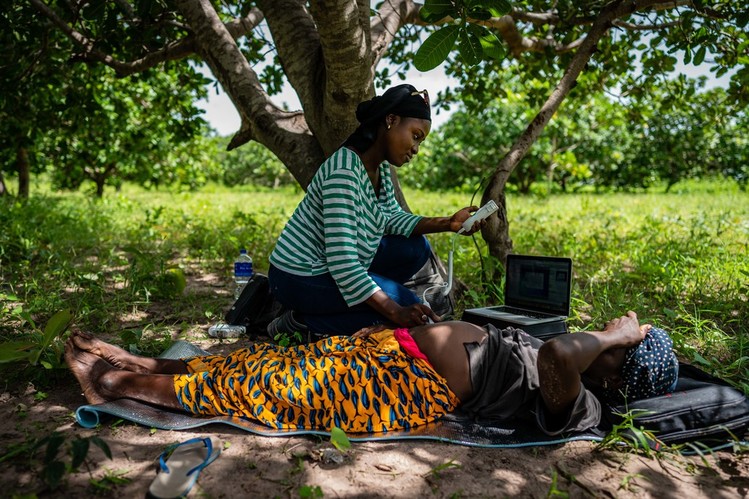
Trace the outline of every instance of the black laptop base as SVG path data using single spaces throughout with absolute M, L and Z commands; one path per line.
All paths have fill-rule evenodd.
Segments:
M 489 307 L 469 309 L 463 311 L 462 320 L 468 322 L 481 326 L 491 324 L 500 329 L 508 327 L 513 327 L 521 329 L 530 335 L 545 341 L 558 335 L 568 333 L 567 323 L 563 321 L 558 321 L 529 325 L 521 325 L 504 321 L 496 317 L 493 317 Z

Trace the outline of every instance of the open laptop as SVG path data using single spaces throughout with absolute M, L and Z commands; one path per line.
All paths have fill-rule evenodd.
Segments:
M 569 314 L 572 270 L 572 262 L 570 258 L 510 254 L 507 259 L 506 274 L 504 290 L 506 304 L 499 306 L 477 308 L 465 310 L 462 319 L 480 325 L 491 323 L 500 328 L 511 326 L 521 329 L 534 336 L 545 339 L 567 332 L 566 320 Z

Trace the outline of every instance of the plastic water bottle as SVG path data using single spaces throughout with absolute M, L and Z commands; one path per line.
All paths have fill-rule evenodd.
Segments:
M 245 326 L 237 325 L 232 325 L 224 323 L 220 323 L 213 325 L 209 328 L 208 333 L 209 337 L 222 339 L 229 338 L 235 338 L 240 336 L 244 334 L 246 330 Z
M 253 269 L 253 262 L 251 257 L 247 253 L 246 249 L 242 248 L 237 259 L 234 261 L 234 274 L 235 290 L 234 294 L 235 300 L 239 298 L 245 286 L 252 277 L 254 272 Z

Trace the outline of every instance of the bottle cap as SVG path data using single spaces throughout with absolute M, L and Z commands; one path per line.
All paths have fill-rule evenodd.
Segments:
M 240 254 L 244 254 L 248 252 L 247 251 L 245 248 L 241 248 L 243 249 L 240 249 Z

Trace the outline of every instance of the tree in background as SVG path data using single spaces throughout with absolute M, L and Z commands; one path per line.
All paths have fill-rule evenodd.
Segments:
M 677 61 L 675 54 L 682 50 L 684 64 L 707 65 L 720 77 L 732 68 L 738 68 L 731 78 L 729 93 L 741 107 L 749 101 L 749 69 L 745 64 L 749 50 L 749 38 L 745 29 L 749 16 L 748 6 L 724 1 L 691 1 L 675 2 L 615 0 L 607 3 L 596 1 L 559 1 L 546 8 L 547 2 L 522 2 L 529 10 L 518 9 L 521 2 L 515 2 L 510 18 L 482 20 L 482 25 L 495 27 L 505 40 L 515 39 L 517 43 L 507 42 L 513 59 L 490 59 L 475 65 L 464 57 L 449 57 L 448 71 L 460 79 L 460 85 L 452 97 L 470 95 L 476 105 L 501 93 L 503 78 L 498 75 L 504 72 L 516 73 L 524 80 L 531 79 L 550 82 L 548 93 L 538 93 L 532 101 L 538 110 L 506 154 L 497 162 L 483 192 L 482 203 L 494 199 L 501 208 L 497 218 L 491 217 L 482 232 L 492 255 L 502 262 L 512 249 L 504 198 L 505 187 L 514 170 L 536 141 L 569 94 L 597 91 L 617 91 L 631 99 L 645 94 L 674 71 Z M 579 78 L 584 72 L 589 78 Z
M 621 170 L 625 175 L 617 180 L 619 185 L 639 185 L 646 187 L 655 180 L 665 182 L 667 192 L 680 180 L 722 174 L 735 179 L 742 185 L 742 176 L 729 173 L 731 168 L 726 168 L 727 162 L 737 167 L 736 171 L 745 170 L 749 160 L 749 148 L 743 138 L 746 132 L 738 125 L 745 120 L 746 110 L 733 110 L 733 102 L 724 90 L 719 88 L 699 93 L 702 84 L 681 77 L 654 91 L 655 98 L 649 100 L 643 111 L 647 118 L 636 128 L 636 146 L 629 168 Z M 649 176 L 640 174 L 650 172 Z
M 52 178 L 56 186 L 77 190 L 84 180 L 94 181 L 96 188 L 96 196 L 101 198 L 106 183 L 118 184 L 126 178 L 142 185 L 154 187 L 175 182 L 175 170 L 195 162 L 188 157 L 177 158 L 192 140 L 207 133 L 207 126 L 193 102 L 206 91 L 199 85 L 191 91 L 182 84 L 180 75 L 167 69 L 160 71 L 153 70 L 126 78 L 117 78 L 112 70 L 103 66 L 80 66 L 64 85 L 65 109 L 58 114 L 62 126 L 46 139 L 44 154 L 47 164 L 54 165 Z M 199 148 L 192 148 L 193 152 L 200 155 Z
M 296 185 L 296 181 L 281 161 L 266 148 L 255 142 L 250 143 L 243 147 L 231 150 L 227 150 L 229 138 L 220 137 L 216 139 L 218 151 L 216 160 L 220 165 L 221 176 L 216 179 L 221 181 L 228 186 L 252 184 L 275 188 L 284 185 Z
M 423 149 L 410 167 L 401 174 L 404 184 L 422 188 L 441 189 L 453 189 L 457 181 L 464 190 L 479 192 L 485 185 L 497 160 L 507 153 L 535 112 L 525 104 L 529 98 L 529 89 L 547 86 L 543 81 L 521 81 L 509 75 L 503 86 L 503 96 L 470 110 L 464 105 L 426 141 Z M 591 183 L 592 171 L 602 161 L 614 161 L 619 149 L 627 146 L 626 110 L 612 102 L 600 93 L 584 94 L 567 102 L 555 116 L 512 174 L 508 182 L 510 189 L 523 194 L 529 193 L 533 184 L 541 182 L 562 190 L 573 189 Z
M 0 11 L 0 195 L 8 192 L 4 179 L 10 174 L 18 177 L 18 196 L 28 197 L 31 171 L 38 171 L 39 165 L 36 161 L 35 147 L 47 131 L 59 126 L 58 114 L 65 106 L 62 88 L 69 74 L 68 68 L 62 63 L 69 55 L 71 48 L 66 39 L 56 30 L 47 23 L 41 23 L 35 10 L 26 3 L 16 2 Z
M 202 174 L 196 160 L 208 161 L 208 152 L 188 144 L 194 140 L 201 140 L 207 126 L 194 102 L 206 93 L 206 80 L 191 66 L 174 65 L 146 71 L 126 78 L 118 78 L 112 69 L 101 65 L 91 65 L 71 57 L 72 47 L 67 37 L 47 23 L 40 23 L 38 13 L 28 5 L 15 2 L 0 14 L 0 50 L 6 58 L 0 66 L 0 181 L 5 173 L 19 176 L 19 196 L 28 197 L 30 172 L 50 171 L 55 185 L 64 188 L 78 188 L 85 179 L 95 182 L 97 195 L 101 196 L 105 183 L 130 179 L 147 186 L 174 181 L 176 172 L 182 172 L 182 183 L 195 184 Z M 186 166 L 194 179 L 185 178 Z M 183 154 L 191 146 L 191 155 Z M 0 192 L 6 191 L 3 182 Z
M 373 9 L 369 1 L 337 0 L 332 1 L 260 0 L 215 6 L 208 0 L 182 0 L 160 4 L 148 0 L 84 3 L 72 3 L 55 0 L 30 0 L 33 5 L 76 44 L 81 57 L 109 65 L 122 75 L 139 72 L 171 60 L 198 58 L 205 62 L 238 109 L 243 124 L 229 145 L 234 148 L 253 139 L 266 146 L 286 165 L 302 187 L 306 187 L 323 158 L 332 152 L 355 127 L 354 106 L 373 94 L 378 65 L 387 56 L 404 70 L 410 65 L 411 43 L 421 38 L 418 27 L 430 24 L 442 26 L 425 41 L 417 56 L 421 69 L 436 65 L 456 47 L 461 69 L 477 64 L 490 72 L 506 70 L 505 64 L 516 67 L 523 78 L 557 81 L 533 119 L 496 166 L 481 201 L 492 199 L 505 206 L 504 189 L 508 178 L 586 69 L 597 73 L 600 86 L 621 85 L 625 75 L 634 75 L 638 56 L 645 75 L 661 75 L 673 70 L 675 58 L 666 51 L 683 50 L 696 65 L 710 59 L 718 74 L 743 63 L 746 53 L 746 6 L 722 0 L 614 0 L 606 4 L 597 0 L 571 1 L 431 0 L 423 6 L 410 0 L 386 0 Z M 493 255 L 503 262 L 512 247 L 505 209 L 481 231 Z M 303 110 L 289 112 L 271 99 L 285 78 L 298 95 Z M 732 77 L 731 92 L 746 100 L 749 70 L 743 66 Z M 264 20 L 268 31 L 255 31 Z M 648 32 L 650 47 L 643 44 Z M 495 63 L 479 63 L 487 58 Z
M 746 136 L 746 111 L 735 109 L 735 104 L 723 88 L 704 90 L 705 78 L 691 79 L 681 76 L 649 91 L 646 99 L 624 99 L 602 93 L 576 93 L 567 99 L 509 178 L 507 188 L 520 193 L 529 193 L 533 184 L 546 184 L 548 189 L 573 190 L 588 186 L 598 189 L 631 190 L 663 183 L 667 191 L 681 180 L 720 175 L 737 180 L 745 188 L 749 151 Z M 545 84 L 537 81 L 518 82 L 514 76 L 507 75 L 502 87 L 504 95 L 470 111 L 465 104 L 424 143 L 421 153 L 401 175 L 403 183 L 414 187 L 441 190 L 460 188 L 467 191 L 480 192 L 497 158 L 505 155 L 534 112 L 525 105 L 533 89 Z
M 723 134 L 717 135 L 715 149 L 717 153 L 715 159 L 715 168 L 722 175 L 734 179 L 739 185 L 741 189 L 745 191 L 749 182 L 749 114 L 745 110 L 737 116 L 723 116 L 730 124 L 731 134 Z

